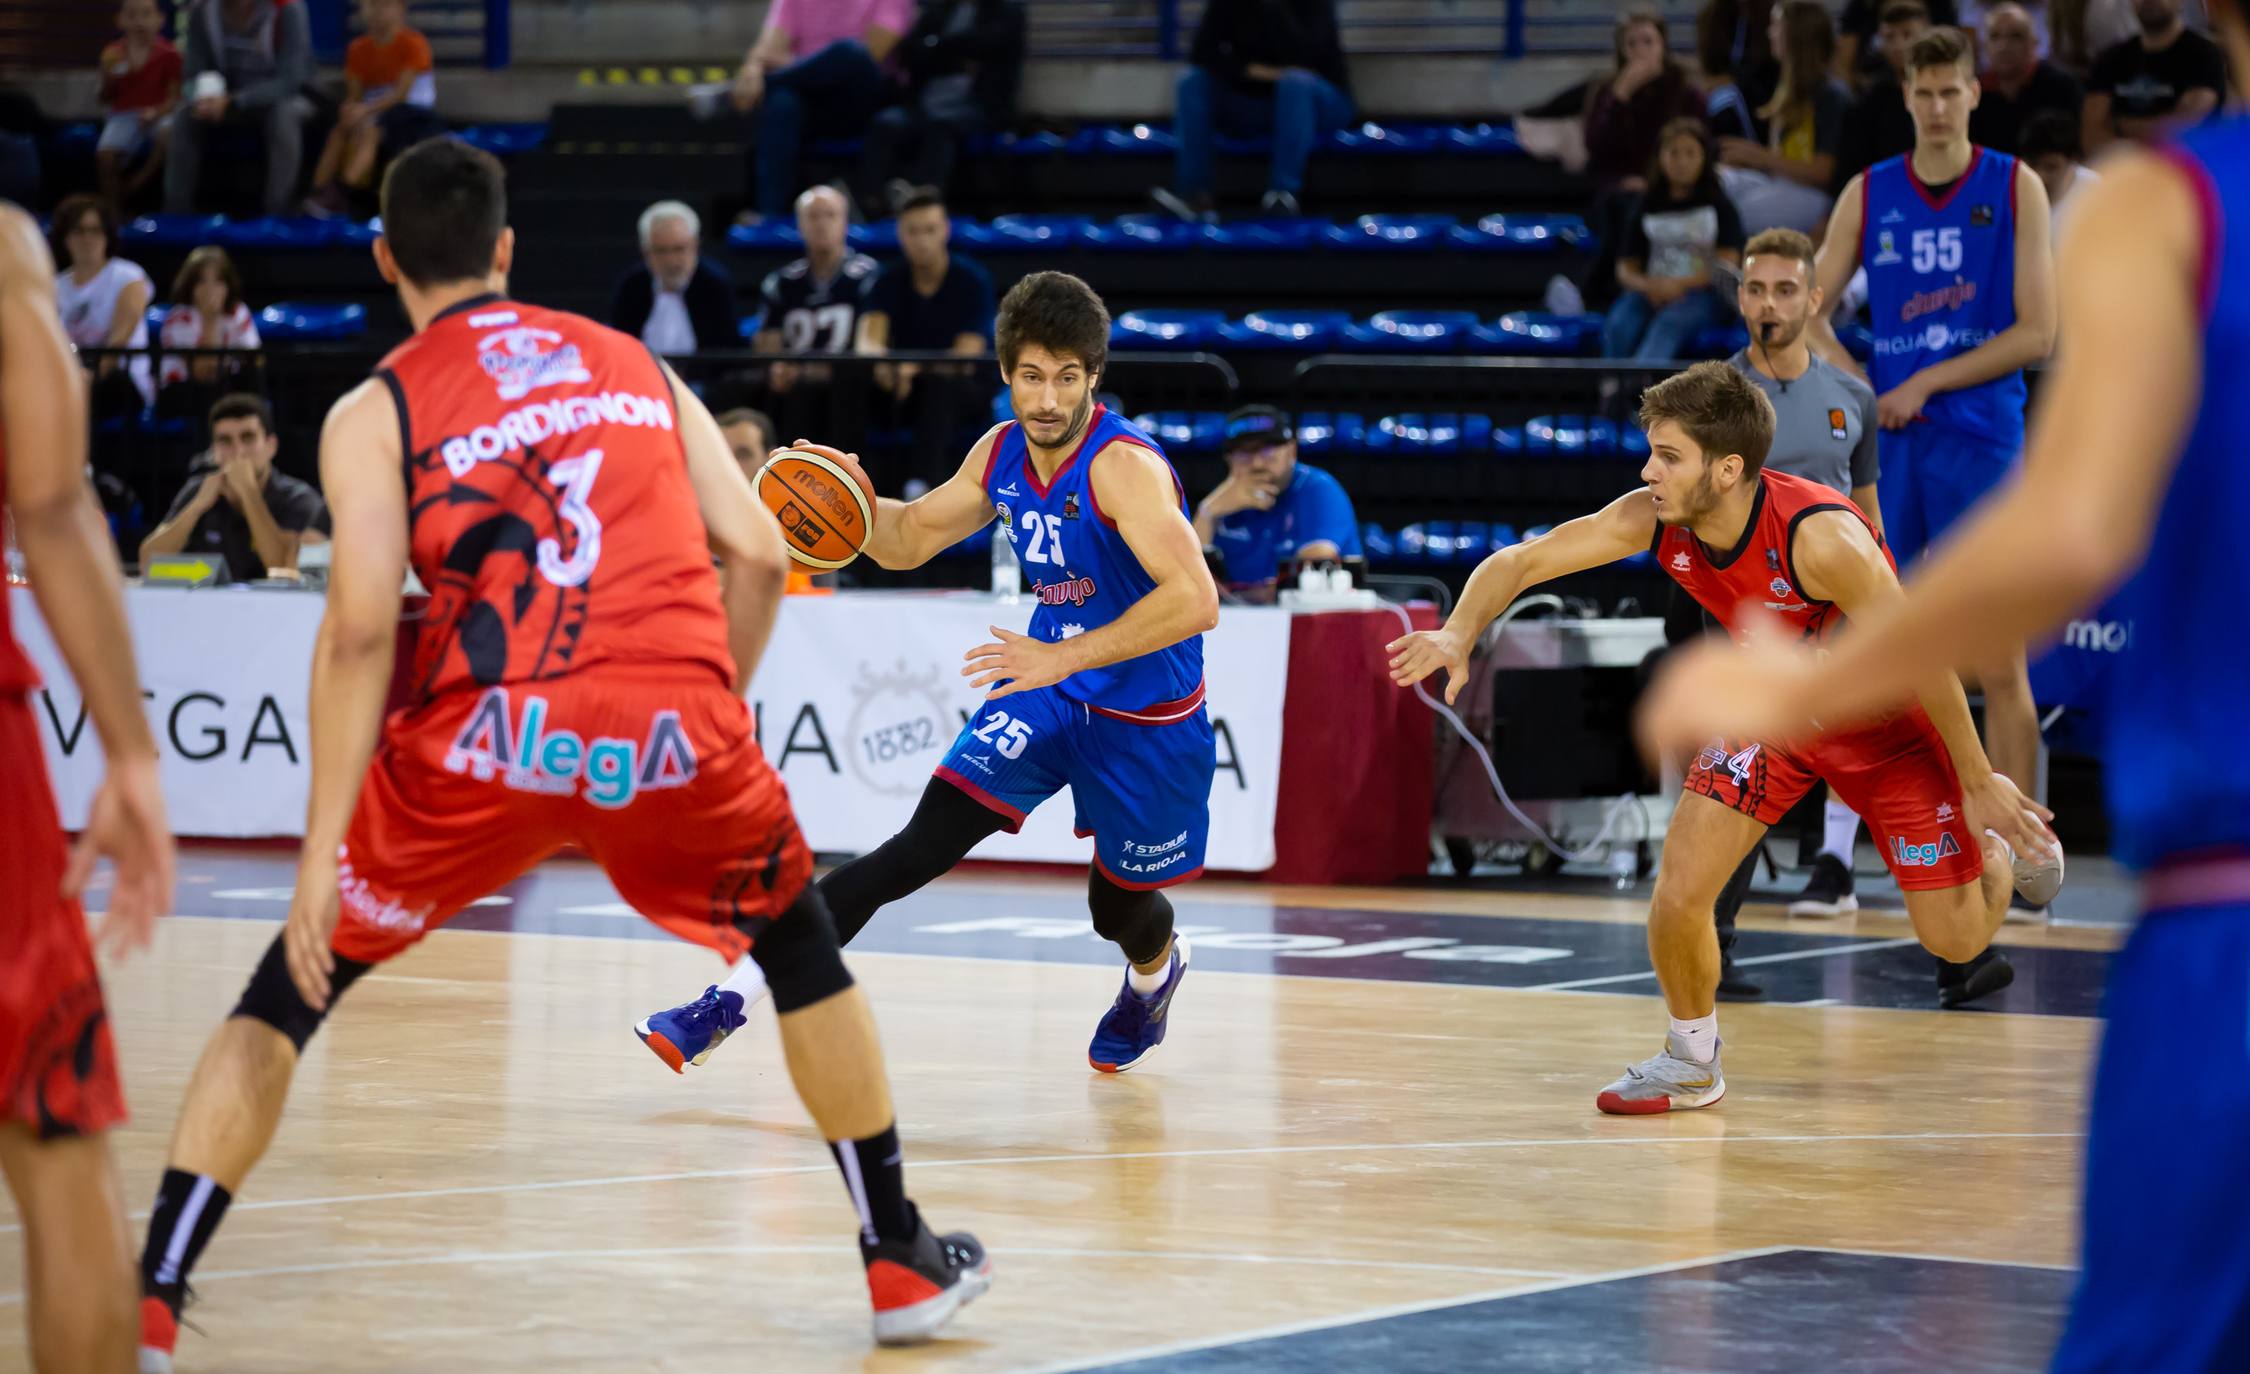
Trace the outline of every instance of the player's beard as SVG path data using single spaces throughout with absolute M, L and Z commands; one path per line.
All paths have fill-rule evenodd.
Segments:
M 1672 523 L 1685 527 L 1691 527 L 1711 513 L 1719 502 L 1719 497 L 1713 485 L 1709 465 L 1707 464 L 1695 488 L 1689 492 L 1682 503 L 1684 507 L 1680 518 Z
M 1052 451 L 1059 451 L 1070 447 L 1082 436 L 1089 422 L 1095 401 L 1093 390 L 1090 386 L 1085 397 L 1072 415 L 1062 434 L 1052 444 L 1042 441 L 1039 446 Z

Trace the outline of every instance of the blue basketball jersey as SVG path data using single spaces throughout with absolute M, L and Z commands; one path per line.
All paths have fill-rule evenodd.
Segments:
M 2112 604 L 2133 629 L 2111 678 L 2105 772 L 2116 854 L 2135 868 L 2200 850 L 2250 846 L 2250 604 L 2250 556 L 2242 535 L 2244 512 L 2250 510 L 2250 472 L 2241 455 L 2250 429 L 2250 260 L 2250 118 L 2237 116 L 2187 132 L 2165 152 L 2198 189 L 2205 234 L 2203 365 L 2201 405 L 2162 504 L 2146 560 Z
M 1054 643 L 1114 622 L 1157 585 L 1095 499 L 1090 476 L 1093 459 L 1114 441 L 1143 446 L 1171 465 L 1154 438 L 1098 405 L 1076 450 L 1043 486 L 1031 461 L 1021 425 L 1010 423 L 994 443 L 983 486 L 1013 547 L 1028 593 L 1036 601 L 1027 634 Z M 1137 658 L 1074 674 L 1058 685 L 1061 693 L 1090 707 L 1129 716 L 1169 715 L 1201 697 L 1204 678 L 1201 635 Z M 1172 473 L 1183 516 L 1188 512 L 1176 470 Z
M 1910 154 L 1878 163 L 1863 175 L 1862 261 L 1867 272 L 1875 342 L 1869 377 L 1879 394 L 1893 389 L 1924 368 L 1972 351 L 2014 324 L 2016 200 L 2014 158 L 1976 146 L 1966 173 L 1939 199 L 1913 175 Z M 1935 394 L 1924 408 L 1927 422 L 2000 444 L 2021 447 L 2027 390 L 2020 370 L 1970 388 Z

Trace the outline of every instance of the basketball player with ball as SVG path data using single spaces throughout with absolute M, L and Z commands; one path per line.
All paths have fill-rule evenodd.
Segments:
M 1016 416 L 979 439 L 954 476 L 913 503 L 874 499 L 847 457 L 806 443 L 774 454 L 757 485 L 801 562 L 831 568 L 861 551 L 887 569 L 915 568 L 998 518 L 1037 602 L 1026 634 L 993 627 L 993 640 L 968 650 L 963 675 L 989 692 L 939 766 L 905 829 L 869 854 L 834 871 L 816 885 L 847 944 L 882 907 L 925 887 L 997 831 L 1015 832 L 1032 809 L 1068 785 L 1077 810 L 1077 830 L 1095 841 L 1087 895 L 1095 931 L 1119 946 L 1129 967 L 1116 999 L 1095 1030 L 1087 1057 L 1096 1071 L 1129 1070 L 1165 1039 L 1169 1006 L 1189 963 L 1163 889 L 1192 880 L 1203 869 L 1216 750 L 1204 698 L 1201 634 L 1216 625 L 1217 598 L 1177 475 L 1157 442 L 1096 401 L 1111 325 L 1101 299 L 1078 277 L 1044 271 L 1022 279 L 1001 302 L 996 343 Z M 758 967 L 747 961 L 698 999 L 641 1021 L 636 1032 L 671 1068 L 704 1061 L 765 991 Z
M 513 251 L 500 164 L 456 139 L 433 139 L 409 149 L 385 173 L 376 266 L 398 292 L 416 333 L 330 411 L 320 442 L 322 481 L 334 518 L 332 576 L 312 667 L 311 778 L 307 827 L 288 921 L 204 1051 L 182 1104 L 144 1250 L 140 1370 L 169 1374 L 191 1270 L 273 1136 L 302 1050 L 349 987 L 467 906 L 569 845 L 588 853 L 637 911 L 682 938 L 762 966 L 772 983 L 790 1078 L 833 1154 L 855 1208 L 878 1342 L 925 1340 L 990 1283 L 991 1263 L 973 1236 L 935 1234 L 905 1194 L 898 1134 L 871 1010 L 844 964 L 783 784 L 758 749 L 742 692 L 767 644 L 788 568 L 781 537 L 707 409 L 641 342 L 582 318 L 504 296 Z M 410 564 L 429 590 L 405 706 L 386 719 L 402 583 Z M 751 1283 L 726 1301 L 756 1302 Z

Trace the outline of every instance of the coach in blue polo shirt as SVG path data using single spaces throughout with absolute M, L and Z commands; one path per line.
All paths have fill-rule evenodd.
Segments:
M 1247 600 L 1272 600 L 1280 565 L 1296 559 L 1358 556 L 1363 553 L 1354 507 L 1338 480 L 1329 473 L 1298 461 L 1293 427 L 1286 412 L 1271 406 L 1255 405 L 1239 409 L 1227 418 L 1223 447 L 1229 470 L 1227 478 L 1205 498 L 1193 519 L 1198 536 L 1222 557 L 1230 590 Z

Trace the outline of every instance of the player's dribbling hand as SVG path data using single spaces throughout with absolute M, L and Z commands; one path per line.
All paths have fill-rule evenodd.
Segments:
M 114 958 L 148 946 L 156 919 L 170 909 L 174 888 L 174 847 L 154 758 L 112 763 L 94 799 L 85 830 L 71 854 L 62 887 L 62 896 L 74 900 L 83 893 L 98 857 L 109 857 L 113 867 L 112 883 L 97 939 L 103 950 Z
M 340 912 L 338 861 L 333 853 L 318 856 L 309 847 L 299 866 L 296 885 L 284 932 L 285 955 L 291 978 L 308 1005 L 315 1010 L 326 1010 L 334 967 L 331 943 Z
M 2024 796 L 2014 782 L 2004 775 L 1990 772 L 1982 786 L 1963 785 L 1963 817 L 1973 837 L 1980 837 L 1988 830 L 2000 835 L 2018 856 L 2045 858 L 2051 856 L 2056 839 L 2048 823 L 2054 818 L 2051 810 Z
M 967 652 L 963 675 L 972 678 L 970 686 L 981 688 L 998 681 L 1002 684 L 988 694 L 988 700 L 1055 684 L 1069 674 L 1059 646 L 996 627 L 988 627 L 998 641 L 977 646 Z
M 1386 646 L 1392 655 L 1389 665 L 1392 680 L 1397 686 L 1410 687 L 1442 668 L 1448 673 L 1444 700 L 1449 706 L 1455 702 L 1468 677 L 1469 641 L 1447 629 L 1411 632 Z
M 1652 761 L 1686 756 L 1716 738 L 1781 739 L 1801 731 L 1808 722 L 1792 703 L 1798 695 L 1797 685 L 1813 670 L 1809 658 L 1765 637 L 1754 635 L 1748 647 L 1708 638 L 1670 653 L 1646 692 L 1636 713 L 1636 731 L 1645 757 Z

